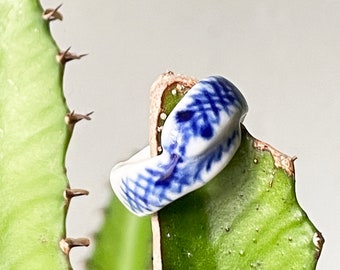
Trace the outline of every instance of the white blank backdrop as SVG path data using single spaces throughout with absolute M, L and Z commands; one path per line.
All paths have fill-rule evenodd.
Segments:
M 340 217 L 340 173 L 339 169 L 340 153 L 339 127 L 340 113 L 340 0 L 260 1 L 241 0 L 237 1 L 161 1 L 157 0 L 143 1 L 90 1 L 74 0 L 64 2 L 61 11 L 64 16 L 63 22 L 53 22 L 51 26 L 54 37 L 62 50 L 72 46 L 71 51 L 90 54 L 81 60 L 68 63 L 65 70 L 64 88 L 69 107 L 80 113 L 95 111 L 92 121 L 79 123 L 74 132 L 67 155 L 68 174 L 72 187 L 90 189 L 90 196 L 73 199 L 67 219 L 68 236 L 73 237 L 89 236 L 93 243 L 93 234 L 102 225 L 103 209 L 112 193 L 109 184 L 110 169 L 117 162 L 127 157 L 148 143 L 148 88 L 160 73 L 169 70 L 201 78 L 219 73 L 231 80 L 246 96 L 250 108 L 245 124 L 251 133 L 289 155 L 296 155 L 296 189 L 299 202 L 317 228 L 323 233 L 326 241 L 317 269 L 322 270 L 339 269 Z M 75 249 L 71 253 L 74 270 L 85 269 L 84 260 L 91 253 L 92 247 Z M 56 7 L 60 2 L 53 0 L 42 0 L 43 7 Z

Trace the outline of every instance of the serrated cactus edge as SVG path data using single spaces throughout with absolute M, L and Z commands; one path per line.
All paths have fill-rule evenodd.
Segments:
M 71 269 L 68 253 L 73 246 L 89 246 L 88 238 L 72 238 L 67 235 L 65 225 L 67 210 L 71 199 L 75 196 L 87 195 L 88 191 L 81 189 L 71 189 L 67 178 L 65 166 L 65 155 L 75 123 L 82 119 L 90 119 L 89 114 L 83 115 L 68 111 L 62 88 L 65 64 L 72 59 L 78 59 L 84 56 L 70 53 L 69 49 L 60 51 L 51 35 L 49 26 L 50 22 L 61 18 L 60 7 L 43 10 L 38 0 L 24 0 L 20 1 L 4 0 L 0 2 L 0 196 L 1 200 L 0 217 L 0 269 Z

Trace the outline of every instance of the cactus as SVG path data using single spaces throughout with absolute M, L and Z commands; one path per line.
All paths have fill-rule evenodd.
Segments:
M 105 222 L 101 230 L 97 235 L 96 240 L 97 247 L 93 255 L 87 265 L 87 270 L 95 270 L 118 269 L 122 270 L 139 269 L 150 269 L 151 263 L 151 242 L 152 236 L 149 216 L 141 218 L 135 216 L 129 212 L 123 206 L 117 198 L 113 197 L 107 210 L 106 208 Z
M 322 236 L 309 219 L 298 203 L 295 192 L 294 163 L 295 157 L 290 157 L 273 148 L 268 144 L 256 139 L 243 127 L 241 145 L 230 163 L 212 180 L 202 188 L 193 192 L 164 208 L 158 214 L 159 228 L 153 232 L 158 234 L 160 250 L 158 256 L 162 258 L 154 265 L 154 269 L 294 269 L 315 269 L 324 241 Z M 169 99 L 170 94 L 161 89 L 154 90 L 163 92 L 164 100 Z M 161 120 L 158 114 L 153 115 L 161 125 Z M 161 111 L 165 111 L 166 107 L 160 103 Z
M 0 228 L 0 269 L 69 269 L 68 252 L 72 246 L 88 245 L 88 239 L 78 239 L 66 238 L 65 217 L 70 199 L 74 196 L 87 194 L 87 190 L 70 190 L 65 168 L 65 153 L 70 139 L 74 124 L 81 119 L 90 117 L 69 112 L 62 92 L 62 81 L 65 63 L 73 58 L 81 57 L 71 54 L 67 51 L 61 52 L 50 35 L 49 22 L 62 17 L 56 9 L 48 9 L 44 13 L 38 0 L 25 0 L 19 1 L 3 0 L 0 4 L 0 134 L 1 141 L 0 152 L 0 192 L 1 204 L 0 217 L 1 221 Z
M 318 258 L 320 254 L 323 240 L 321 235 L 311 222 L 296 200 L 293 158 L 280 153 L 269 145 L 254 138 L 243 127 L 241 146 L 230 164 L 214 179 L 201 189 L 175 202 L 170 206 L 159 211 L 163 269 L 311 269 L 315 269 Z

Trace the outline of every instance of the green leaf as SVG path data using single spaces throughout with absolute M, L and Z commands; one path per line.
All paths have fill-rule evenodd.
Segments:
M 18 1 L 2 0 L 0 4 L 0 201 L 0 269 L 69 269 L 68 258 L 60 251 L 59 242 L 65 235 L 65 213 L 66 208 L 63 193 L 68 184 L 64 164 L 66 149 L 71 133 L 64 121 L 64 117 L 68 110 L 64 98 L 62 90 L 62 80 L 63 68 L 56 60 L 58 49 L 50 34 L 48 22 L 42 19 L 42 8 L 37 0 L 22 0 Z
M 244 128 L 242 142 L 238 151 L 228 166 L 210 182 L 202 188 L 174 202 L 159 212 L 163 266 L 163 270 L 176 269 L 285 269 L 314 269 L 321 249 L 323 240 L 321 235 L 313 225 L 299 205 L 296 198 L 292 159 L 278 152 L 269 146 L 251 137 Z M 279 164 L 285 168 L 277 167 L 279 160 L 283 161 Z M 279 159 L 274 161 L 272 153 Z
M 140 218 L 135 216 L 124 207 L 116 197 L 113 197 L 108 209 L 106 211 L 105 222 L 97 236 L 95 251 L 92 258 L 88 263 L 88 270 L 105 270 L 109 269 L 130 270 L 145 270 L 150 268 L 151 264 L 151 245 L 152 239 L 150 218 L 148 217 Z

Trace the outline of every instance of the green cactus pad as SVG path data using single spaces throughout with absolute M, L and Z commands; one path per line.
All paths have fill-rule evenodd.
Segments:
M 176 201 L 159 212 L 163 266 L 164 270 L 177 269 L 269 269 L 314 269 L 322 246 L 322 237 L 301 208 L 296 200 L 293 160 L 250 136 L 244 128 L 241 146 L 229 165 L 209 183 L 202 188 Z M 278 167 L 278 162 L 282 165 L 285 169 Z M 277 158 L 274 163 L 273 155 Z
M 43 11 L 38 1 L 34 0 L 22 0 L 18 1 L 4 0 L 0 2 L 0 196 L 1 200 L 0 219 L 0 269 L 69 269 L 68 259 L 59 248 L 59 242 L 65 235 L 65 221 L 66 207 L 63 193 L 68 184 L 64 164 L 66 150 L 71 133 L 64 120 L 65 115 L 68 111 L 62 91 L 62 84 L 63 66 L 57 62 L 56 57 L 59 51 L 50 34 L 48 22 L 42 18 Z
M 116 197 L 113 197 L 108 209 L 106 211 L 105 222 L 96 238 L 96 248 L 92 258 L 88 263 L 87 269 L 92 270 L 105 270 L 109 269 L 130 270 L 145 270 L 151 268 L 151 261 L 152 257 L 151 252 L 151 245 L 152 239 L 150 219 L 149 217 L 140 218 L 135 216 L 126 209 Z
M 228 166 L 206 185 L 200 189 L 187 195 L 164 208 L 158 214 L 160 230 L 162 266 L 163 270 L 200 269 L 295 269 L 315 269 L 318 258 L 322 249 L 323 239 L 321 235 L 313 225 L 299 205 L 296 198 L 293 158 L 286 156 L 267 144 L 255 139 L 243 127 L 242 132 L 242 141 L 239 149 Z M 161 109 L 170 112 L 178 102 L 169 92 L 164 91 L 163 103 Z

